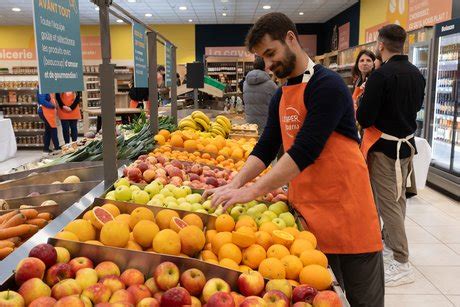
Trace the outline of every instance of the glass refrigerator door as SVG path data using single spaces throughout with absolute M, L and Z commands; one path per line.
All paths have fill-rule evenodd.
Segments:
M 428 72 L 429 50 L 429 44 L 428 43 L 424 44 L 415 45 L 410 47 L 410 59 L 411 63 L 415 65 L 420 71 L 426 80 L 428 80 Z M 424 137 L 424 129 L 425 107 L 427 98 L 427 94 L 425 91 L 425 98 L 421 110 L 417 114 L 417 129 L 415 133 L 416 137 Z
M 452 173 L 454 157 L 457 159 L 456 167 L 458 172 L 460 167 L 460 145 L 458 142 L 458 136 L 455 130 L 457 120 L 457 111 L 458 97 L 456 93 L 458 74 L 459 51 L 460 45 L 460 34 L 454 34 L 446 36 L 439 37 L 439 45 L 437 61 L 437 67 L 435 97 L 434 116 L 432 142 L 433 160 L 433 164 Z

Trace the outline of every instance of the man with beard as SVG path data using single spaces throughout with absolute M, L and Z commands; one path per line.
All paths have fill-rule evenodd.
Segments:
M 417 113 L 421 108 L 424 98 L 425 80 L 418 68 L 409 62 L 407 55 L 402 55 L 407 32 L 400 26 L 395 24 L 391 24 L 380 28 L 377 43 L 377 54 L 380 55 L 385 64 L 371 75 L 366 83 L 366 88 L 360 105 L 357 111 L 357 120 L 364 129 L 363 141 L 361 147 L 368 164 L 373 192 L 376 204 L 383 222 L 383 228 L 382 232 L 385 245 L 384 251 L 385 279 L 386 286 L 396 286 L 413 282 L 412 270 L 408 260 L 409 254 L 408 245 L 404 223 L 406 208 L 406 186 L 410 187 L 416 182 L 410 182 L 412 167 L 412 160 L 416 151 L 414 137 L 417 126 L 416 119 Z
M 378 217 L 371 190 L 369 176 L 364 158 L 359 148 L 359 140 L 355 123 L 353 101 L 345 84 L 339 75 L 319 65 L 315 65 L 299 44 L 296 27 L 288 17 L 280 13 L 270 13 L 260 18 L 247 35 L 246 42 L 248 49 L 264 59 L 266 66 L 279 78 L 287 78 L 287 83 L 276 92 L 270 103 L 267 124 L 260 139 L 242 169 L 228 185 L 204 192 L 204 197 L 212 195 L 212 205 L 222 205 L 225 209 L 235 204 L 248 202 L 289 182 L 289 202 L 304 217 L 304 224 L 317 238 L 318 248 L 325 253 L 337 278 L 346 291 L 347 297 L 352 306 L 384 307 L 384 280 L 381 238 Z M 244 186 L 260 174 L 276 156 L 282 143 L 285 153 L 268 173 L 249 186 Z

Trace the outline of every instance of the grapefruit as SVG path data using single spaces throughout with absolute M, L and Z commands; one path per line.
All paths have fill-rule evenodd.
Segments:
M 182 229 L 188 226 L 188 224 L 184 221 L 181 219 L 177 217 L 173 217 L 170 221 L 169 228 L 175 231 L 175 232 L 179 232 Z
M 101 207 L 97 206 L 90 211 L 93 213 L 89 215 L 89 219 L 94 227 L 100 230 L 103 226 L 106 223 L 110 221 L 114 220 L 114 218 L 110 212 Z

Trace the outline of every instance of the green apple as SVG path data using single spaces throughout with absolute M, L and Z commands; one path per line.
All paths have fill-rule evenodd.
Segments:
M 189 202 L 185 202 L 178 205 L 178 207 L 179 209 L 187 211 L 192 211 L 192 204 L 188 203 Z
M 193 212 L 199 213 L 208 214 L 208 213 L 209 212 L 204 209 L 199 209 Z
M 268 216 L 264 215 L 259 215 L 259 216 L 254 219 L 259 227 L 262 223 L 271 221 L 271 220 Z
M 167 203 L 171 202 L 178 203 L 175 197 L 173 196 L 167 196 L 166 198 L 165 196 L 164 202 Z
M 258 203 L 256 200 L 253 200 L 247 203 L 243 204 L 243 207 L 247 209 L 251 208 L 259 204 Z
M 187 192 L 187 196 L 188 195 L 192 194 L 192 190 L 191 187 L 187 186 L 184 185 L 184 186 L 179 187 Z
M 162 183 L 162 182 L 157 179 L 155 180 L 151 183 L 155 183 L 160 186 L 160 190 L 164 188 L 164 187 Z
M 238 217 L 238 221 L 239 220 L 246 216 L 251 217 L 247 214 L 246 213 L 246 212 L 242 214 Z
M 177 198 L 176 200 L 178 204 L 185 202 L 187 202 L 185 198 L 181 197 L 183 198 Z
M 146 204 L 148 203 L 150 199 L 150 195 L 146 192 L 141 190 L 137 191 L 134 191 L 132 194 L 132 200 L 137 204 Z
M 280 218 L 284 221 L 287 227 L 290 227 L 295 225 L 295 219 L 291 212 L 285 212 L 281 214 L 280 213 L 279 218 Z
M 160 190 L 160 194 L 162 194 L 166 197 L 169 196 L 173 196 L 173 195 L 172 191 L 165 187 L 166 188 L 164 188 Z
M 255 206 L 250 208 L 247 210 L 247 214 L 253 217 L 254 218 L 260 215 L 264 212 L 267 211 L 267 206 L 264 204 L 259 204 Z
M 165 207 L 166 207 L 170 209 L 179 209 L 178 204 L 174 202 L 167 202 L 166 204 L 165 202 Z
M 132 190 L 127 186 L 122 185 L 122 186 L 117 187 L 115 190 L 115 197 L 117 201 L 127 201 L 131 200 L 132 194 Z
M 115 193 L 115 191 L 111 191 L 107 193 L 105 197 L 105 199 L 114 200 L 116 200 Z
M 128 187 L 130 188 L 132 192 L 141 190 L 138 186 L 134 185 L 132 185 Z
M 172 193 L 173 191 L 176 187 L 176 186 L 172 184 L 168 184 L 163 187 L 171 191 Z
M 279 218 L 276 218 L 271 221 L 279 227 L 279 229 L 283 229 L 286 228 L 286 224 L 283 219 Z
M 153 198 L 146 204 L 152 206 L 156 206 L 160 207 L 164 206 L 164 202 L 160 199 L 156 198 Z
M 152 198 L 153 199 L 158 199 L 163 200 L 167 197 L 164 195 L 159 193 L 159 194 L 154 195 Z
M 278 217 L 273 211 L 268 210 L 264 212 L 263 211 L 262 215 L 265 215 L 269 217 L 270 219 L 271 220 L 272 220 Z
M 202 197 L 201 195 L 197 193 L 193 193 L 193 194 L 188 195 L 185 197 L 186 201 L 192 204 L 195 203 L 201 203 L 202 201 Z
M 196 211 L 200 209 L 203 209 L 204 210 L 201 204 L 197 203 L 193 204 L 192 203 L 192 207 L 191 211 Z
M 234 220 L 238 220 L 238 219 L 240 215 L 245 213 L 245 209 L 240 205 L 233 207 L 230 212 L 230 214 L 233 218 Z
M 219 215 L 223 214 L 224 212 L 224 210 L 222 206 L 220 205 L 219 205 L 214 212 L 214 214 Z
M 130 187 L 130 183 L 128 179 L 124 177 L 119 179 L 114 183 L 114 187 L 117 188 L 117 187 L 122 185 Z
M 144 189 L 144 191 L 148 192 L 150 195 L 150 197 L 154 197 L 153 196 L 158 194 L 161 191 L 162 187 L 161 183 L 155 182 L 151 182 L 151 183 L 147 185 Z
M 270 205 L 269 210 L 272 211 L 278 216 L 282 213 L 290 211 L 288 206 L 285 202 L 281 201 L 279 201 L 275 203 Z
M 185 198 L 188 194 L 187 195 L 187 190 L 183 189 L 183 185 L 182 187 L 175 187 L 172 191 L 174 195 L 175 198 L 176 196 L 176 199 L 181 198 Z

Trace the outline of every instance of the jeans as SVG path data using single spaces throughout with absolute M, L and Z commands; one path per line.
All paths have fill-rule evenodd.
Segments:
M 79 120 L 61 120 L 62 129 L 63 133 L 63 137 L 66 144 L 70 143 L 69 131 L 69 127 L 70 127 L 70 131 L 71 137 L 73 142 L 77 141 L 78 136 L 77 121 Z
M 57 134 L 57 128 L 52 128 L 49 124 L 45 117 L 44 118 L 43 112 L 38 112 L 39 116 L 43 121 L 45 125 L 44 142 L 44 146 L 43 151 L 46 152 L 51 152 L 50 147 L 51 139 L 52 139 L 54 146 L 55 150 L 58 150 L 60 147 Z

